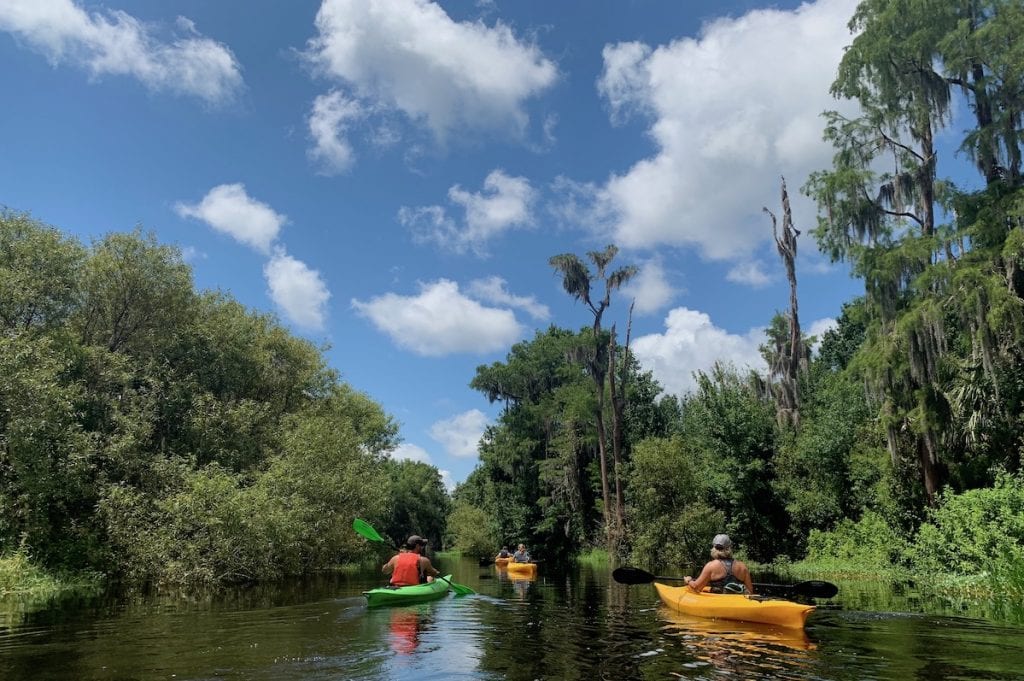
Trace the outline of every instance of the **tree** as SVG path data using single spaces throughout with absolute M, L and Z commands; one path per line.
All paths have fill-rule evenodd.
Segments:
M 586 254 L 596 269 L 593 275 L 588 267 L 574 254 L 564 254 L 553 256 L 548 263 L 563 276 L 563 289 L 575 299 L 583 302 L 591 311 L 594 317 L 592 346 L 581 348 L 579 359 L 586 367 L 594 382 L 597 399 L 595 406 L 595 423 L 597 430 L 602 486 L 603 511 L 608 545 L 613 546 L 612 524 L 609 516 L 610 500 L 607 467 L 607 439 L 604 420 L 605 382 L 609 367 L 607 347 L 601 325 L 602 316 L 610 304 L 611 293 L 626 284 L 638 271 L 636 266 L 622 267 L 606 275 L 607 268 L 618 252 L 618 248 L 609 244 L 604 251 L 591 251 Z M 624 522 L 619 464 L 617 459 L 615 465 L 616 500 L 615 513 L 615 537 L 620 541 L 624 528 Z M 604 296 L 596 302 L 591 294 L 591 289 L 595 281 L 604 282 Z
M 788 192 L 783 178 L 781 185 L 781 201 L 783 209 L 782 234 L 780 238 L 776 217 L 766 206 L 763 210 L 771 217 L 773 236 L 780 256 L 785 266 L 790 287 L 790 310 L 786 320 L 788 328 L 785 336 L 778 332 L 774 323 L 768 333 L 773 345 L 761 349 L 769 365 L 770 376 L 776 380 L 772 387 L 775 395 L 777 415 L 780 425 L 800 426 L 800 405 L 799 374 L 807 369 L 810 352 L 803 341 L 798 312 L 797 282 L 795 268 L 797 249 L 796 237 L 801 233 L 793 228 Z

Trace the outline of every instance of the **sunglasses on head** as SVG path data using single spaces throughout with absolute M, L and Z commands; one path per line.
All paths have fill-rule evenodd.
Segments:
M 718 544 L 716 544 L 712 547 L 718 550 L 725 550 L 726 547 L 722 545 Z

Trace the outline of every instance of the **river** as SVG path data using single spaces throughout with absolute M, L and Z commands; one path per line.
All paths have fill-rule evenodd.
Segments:
M 878 584 L 843 585 L 839 597 L 811 614 L 804 632 L 690 618 L 661 607 L 651 585 L 624 586 L 611 581 L 607 569 L 583 566 L 560 571 L 542 569 L 534 581 L 512 580 L 492 567 L 480 568 L 470 561 L 440 560 L 441 565 L 479 593 L 417 605 L 367 610 L 361 592 L 381 582 L 374 572 L 322 574 L 314 578 L 210 594 L 105 597 L 65 602 L 32 612 L 0 612 L 0 680 L 184 680 L 241 679 L 271 680 L 578 679 L 852 679 L 1024 679 L 1024 624 L 958 615 L 956 606 L 923 600 L 911 592 L 879 588 Z

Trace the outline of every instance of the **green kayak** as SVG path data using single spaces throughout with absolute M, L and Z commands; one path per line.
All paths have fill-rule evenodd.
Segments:
M 449 591 L 449 585 L 447 581 L 453 577 L 449 574 L 442 579 L 436 579 L 431 583 L 400 587 L 382 587 L 363 592 L 367 599 L 367 607 L 375 607 L 393 605 L 402 605 L 422 602 L 442 598 Z

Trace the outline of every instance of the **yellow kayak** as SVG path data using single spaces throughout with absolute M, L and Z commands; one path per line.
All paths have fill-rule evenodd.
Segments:
M 767 599 L 763 600 L 756 596 L 725 594 L 716 594 L 708 592 L 697 593 L 685 586 L 674 587 L 659 583 L 653 583 L 660 598 L 667 606 L 686 614 L 701 617 L 761 623 L 796 629 L 803 629 L 808 614 L 814 610 L 815 606 L 778 599 Z
M 505 566 L 510 574 L 529 576 L 535 576 L 537 573 L 537 563 L 522 563 L 510 562 Z
M 502 568 L 506 567 L 511 561 L 510 557 L 503 558 L 495 558 L 494 563 L 497 567 Z

